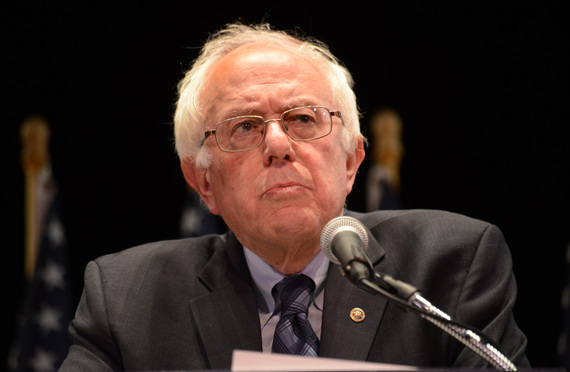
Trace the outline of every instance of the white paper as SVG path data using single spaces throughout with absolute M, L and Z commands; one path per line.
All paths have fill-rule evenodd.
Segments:
M 416 367 L 388 364 L 357 361 L 329 358 L 318 358 L 258 352 L 252 351 L 234 350 L 232 360 L 231 370 L 238 372 L 248 372 L 263 371 L 267 372 L 278 371 L 404 371 L 417 370 Z

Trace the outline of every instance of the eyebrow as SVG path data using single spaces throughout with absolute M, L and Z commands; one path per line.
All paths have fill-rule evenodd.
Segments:
M 255 108 L 249 108 L 241 108 L 232 110 L 227 113 L 222 120 L 226 120 L 231 118 L 243 116 L 257 116 L 264 117 L 263 115 L 257 112 Z M 296 101 L 298 102 L 288 104 L 281 106 L 280 114 L 290 109 L 298 107 L 313 106 L 320 106 L 316 103 L 309 103 L 309 101 Z
M 261 116 L 256 114 L 254 109 L 234 109 L 224 116 L 226 118 L 230 118 L 242 116 Z

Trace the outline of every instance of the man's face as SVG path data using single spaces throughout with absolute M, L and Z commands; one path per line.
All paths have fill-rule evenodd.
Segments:
M 341 215 L 347 194 L 351 191 L 356 171 L 364 155 L 347 154 L 341 143 L 342 123 L 338 117 L 333 117 L 333 129 L 331 134 L 323 138 L 306 142 L 295 142 L 286 135 L 278 122 L 268 122 L 265 140 L 258 148 L 238 153 L 222 152 L 216 145 L 215 138 L 208 138 L 205 143 L 212 155 L 211 167 L 203 172 L 204 183 L 200 192 L 212 212 L 221 215 L 230 229 L 234 232 L 242 244 L 263 257 L 264 250 L 271 249 L 277 254 L 279 249 L 308 249 L 300 246 L 312 247 L 303 254 L 314 255 L 318 252 L 320 231 L 330 219 Z M 236 49 L 218 62 L 210 73 L 204 91 L 206 114 L 205 130 L 214 129 L 216 124 L 228 118 L 243 115 L 258 115 L 268 119 L 278 119 L 285 110 L 295 107 L 310 105 L 323 106 L 332 111 L 340 109 L 332 99 L 330 89 L 323 73 L 312 63 L 295 52 L 260 44 L 250 44 Z

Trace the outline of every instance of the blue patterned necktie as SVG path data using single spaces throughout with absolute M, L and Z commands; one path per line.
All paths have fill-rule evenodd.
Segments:
M 318 353 L 319 341 L 310 324 L 307 318 L 308 307 L 310 305 L 315 287 L 313 280 L 303 274 L 299 274 L 286 277 L 275 286 L 274 290 L 277 289 L 280 300 L 281 315 L 276 327 L 273 341 L 272 352 L 277 353 L 312 356 L 316 357 Z

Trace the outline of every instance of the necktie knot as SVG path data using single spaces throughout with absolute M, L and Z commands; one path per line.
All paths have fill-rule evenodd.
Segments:
M 302 274 L 287 277 L 277 284 L 277 290 L 279 295 L 281 307 L 281 316 L 293 314 L 307 313 L 311 302 L 315 287 L 313 280 Z
M 273 345 L 273 352 L 289 354 L 317 356 L 318 351 L 319 341 L 314 332 L 307 318 L 308 311 L 313 295 L 315 288 L 315 284 L 312 279 L 302 274 L 288 276 L 276 285 L 280 301 L 281 317 L 276 327 Z

